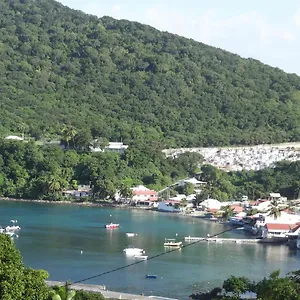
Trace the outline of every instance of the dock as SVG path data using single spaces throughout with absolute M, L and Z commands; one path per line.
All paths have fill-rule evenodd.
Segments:
M 230 238 L 218 238 L 212 237 L 214 238 L 206 237 L 193 237 L 189 236 L 184 238 L 185 241 L 190 242 L 201 241 L 201 240 L 209 242 L 223 243 L 238 243 L 236 244 L 245 243 L 260 243 L 260 239 L 248 239 Z
M 148 296 L 144 295 L 139 295 L 120 292 L 111 291 L 107 290 L 105 286 L 104 285 L 86 284 L 71 284 L 70 288 L 74 290 L 82 290 L 86 291 L 91 292 L 101 293 L 104 297 L 108 299 L 139 300 L 179 300 L 177 299 L 164 297 L 151 295 Z M 49 287 L 58 286 L 63 286 L 67 283 L 59 281 L 46 281 L 46 282 Z

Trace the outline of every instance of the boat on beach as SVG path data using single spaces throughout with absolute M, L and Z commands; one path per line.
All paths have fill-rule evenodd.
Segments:
M 145 253 L 144 249 L 133 247 L 135 246 L 129 245 L 131 246 L 127 246 L 124 250 L 123 248 L 123 252 L 127 255 L 132 256 L 138 256 L 143 254 L 144 253 Z
M 177 242 L 176 241 L 175 239 L 165 239 L 164 246 L 167 247 L 179 247 L 183 244 L 182 243 L 181 241 Z
M 114 229 L 119 227 L 119 224 L 111 223 L 110 224 L 106 224 L 103 226 L 107 229 Z

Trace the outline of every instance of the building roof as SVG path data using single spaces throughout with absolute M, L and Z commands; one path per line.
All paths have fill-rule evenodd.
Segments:
M 5 137 L 5 139 L 16 140 L 20 140 L 20 141 L 24 140 L 22 137 L 10 135 L 10 136 Z
M 269 231 L 271 230 L 275 231 L 273 230 L 283 230 L 288 231 L 293 229 L 296 225 L 294 224 L 288 224 L 272 223 L 267 223 L 266 226 Z
M 142 185 L 139 185 L 130 189 L 134 190 L 132 191 L 139 190 L 145 190 L 143 191 L 148 190 L 150 190 L 148 188 Z
M 124 145 L 123 142 L 109 142 L 109 145 L 104 148 L 107 149 L 127 149 L 128 147 L 128 145 Z
M 206 184 L 207 182 L 197 180 L 196 178 L 188 178 L 190 179 L 185 179 L 184 182 L 186 183 L 190 183 L 195 185 L 198 184 Z
M 280 198 L 281 197 L 280 193 L 270 193 L 270 197 L 275 198 Z
M 243 212 L 243 210 L 244 210 L 242 206 L 238 205 L 230 205 L 230 208 L 234 210 L 232 211 L 239 213 L 239 212 Z

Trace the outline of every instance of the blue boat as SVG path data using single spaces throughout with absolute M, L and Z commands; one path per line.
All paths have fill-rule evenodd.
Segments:
M 146 278 L 151 279 L 156 279 L 157 277 L 157 275 L 152 275 L 148 274 L 147 273 Z

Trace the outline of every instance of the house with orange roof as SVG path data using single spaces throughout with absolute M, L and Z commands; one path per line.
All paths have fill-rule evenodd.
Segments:
M 132 192 L 132 201 L 136 202 L 140 202 L 151 201 L 151 202 L 159 200 L 158 199 L 158 192 L 154 190 L 149 189 L 146 187 L 142 185 L 139 185 L 139 186 L 131 188 Z

